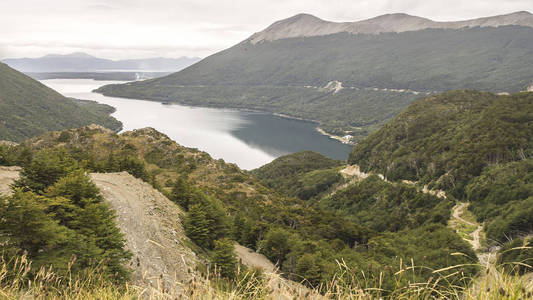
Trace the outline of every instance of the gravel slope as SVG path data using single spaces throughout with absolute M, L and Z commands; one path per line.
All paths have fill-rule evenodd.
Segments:
M 126 235 L 127 247 L 133 254 L 131 266 L 134 270 L 132 277 L 134 284 L 146 287 L 153 287 L 161 291 L 168 291 L 171 295 L 182 290 L 182 285 L 194 277 L 198 277 L 195 272 L 198 257 L 185 244 L 188 240 L 182 227 L 180 217 L 183 211 L 150 185 L 124 172 L 119 173 L 94 173 L 89 175 L 93 181 L 100 189 L 106 201 L 110 203 L 117 214 L 117 222 L 122 232 Z

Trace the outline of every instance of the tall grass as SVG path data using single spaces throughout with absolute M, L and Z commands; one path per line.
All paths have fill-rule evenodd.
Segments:
M 383 275 L 360 279 L 360 274 L 356 274 L 342 262 L 338 262 L 340 270 L 333 280 L 314 289 L 310 289 L 301 284 L 286 280 L 277 274 L 261 274 L 254 270 L 240 273 L 237 280 L 231 281 L 217 276 L 216 270 L 201 277 L 197 277 L 181 284 L 181 288 L 170 292 L 156 284 L 156 287 L 143 287 L 127 284 L 119 286 L 112 284 L 97 268 L 86 271 L 75 277 L 68 274 L 62 277 L 56 275 L 51 268 L 41 268 L 33 278 L 27 278 L 32 266 L 27 257 L 23 255 L 9 259 L 2 259 L 0 269 L 0 299 L 181 299 L 345 299 L 435 299 L 533 299 L 533 282 L 530 278 L 503 271 L 503 267 L 486 266 L 477 278 L 464 278 L 473 283 L 466 286 L 447 282 L 451 274 L 457 275 L 462 266 L 455 266 L 431 271 L 435 275 L 425 282 L 410 282 L 409 278 L 414 278 L 413 274 L 418 268 L 412 263 L 403 265 L 394 277 L 396 283 L 391 290 L 383 288 Z

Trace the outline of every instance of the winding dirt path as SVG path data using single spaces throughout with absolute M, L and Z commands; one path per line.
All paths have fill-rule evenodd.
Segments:
M 464 239 L 469 242 L 472 246 L 475 251 L 481 250 L 481 245 L 480 238 L 483 227 L 481 224 L 476 223 L 465 220 L 462 216 L 464 210 L 468 207 L 469 203 L 465 202 L 462 202 L 453 207 L 452 212 L 452 219 L 455 219 L 456 222 L 466 224 L 471 226 L 475 226 L 477 228 L 473 232 L 469 234 L 472 238 L 472 240 Z M 478 258 L 483 265 L 487 263 L 488 259 L 487 253 L 477 253 Z

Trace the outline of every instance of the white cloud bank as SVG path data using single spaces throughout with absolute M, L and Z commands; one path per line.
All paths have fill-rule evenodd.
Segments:
M 15 57 L 36 57 L 51 53 L 86 52 L 93 55 L 115 59 L 163 56 L 167 57 L 192 56 L 206 56 L 233 45 L 276 21 L 302 12 L 309 13 L 330 21 L 356 21 L 387 13 L 401 12 L 441 21 L 451 21 L 502 14 L 524 10 L 533 12 L 533 0 L 336 0 L 0 0 L 0 58 Z

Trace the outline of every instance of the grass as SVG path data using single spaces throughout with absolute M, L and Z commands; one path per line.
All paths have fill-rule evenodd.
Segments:
M 486 266 L 477 278 L 464 278 L 473 283 L 467 287 L 451 284 L 445 284 L 449 277 L 442 274 L 451 271 L 459 272 L 461 266 L 454 266 L 432 271 L 436 275 L 425 282 L 409 282 L 410 276 L 419 268 L 412 263 L 404 265 L 395 275 L 397 285 L 391 290 L 385 290 L 380 284 L 382 278 L 365 278 L 361 282 L 343 262 L 339 262 L 340 271 L 334 279 L 326 284 L 315 289 L 309 289 L 300 284 L 284 279 L 276 274 L 265 274 L 259 275 L 255 272 L 242 273 L 234 283 L 214 275 L 216 271 L 182 284 L 179 290 L 169 291 L 159 285 L 153 288 L 141 287 L 128 284 L 121 286 L 114 285 L 99 273 L 98 269 L 86 271 L 82 276 L 74 278 L 70 276 L 58 277 L 51 268 L 43 269 L 31 280 L 26 276 L 31 268 L 31 262 L 24 255 L 2 260 L 0 270 L 0 299 L 150 299 L 325 299 L 453 299 L 533 299 L 533 282 L 530 278 L 503 272 L 500 267 Z M 407 284 L 401 283 L 407 280 Z

